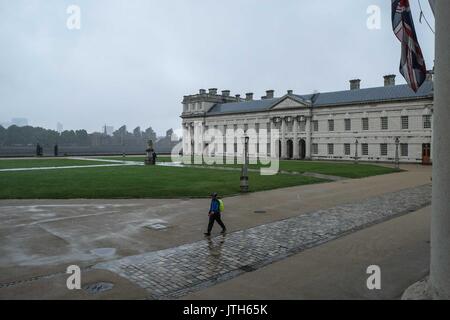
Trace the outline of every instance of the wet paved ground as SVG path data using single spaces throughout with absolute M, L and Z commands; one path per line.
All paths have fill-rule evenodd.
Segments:
M 176 298 L 237 276 L 245 272 L 250 272 L 273 262 L 278 261 L 301 251 L 329 241 L 349 233 L 400 215 L 415 211 L 431 204 L 431 185 L 425 185 L 386 194 L 361 201 L 317 211 L 284 220 L 262 225 L 223 236 L 196 242 L 169 249 L 152 252 L 97 264 L 94 268 L 108 270 L 118 274 L 147 290 L 150 299 L 165 299 Z

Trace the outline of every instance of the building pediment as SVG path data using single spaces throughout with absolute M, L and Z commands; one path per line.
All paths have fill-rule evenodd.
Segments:
M 309 107 L 309 105 L 306 101 L 302 100 L 299 97 L 298 99 L 291 96 L 286 96 L 280 100 L 271 107 L 271 110 L 286 109 L 298 109 L 305 108 Z

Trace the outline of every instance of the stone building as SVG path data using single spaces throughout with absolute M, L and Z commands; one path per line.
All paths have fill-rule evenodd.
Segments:
M 217 129 L 224 135 L 231 130 L 242 130 L 246 132 L 252 129 L 258 132 L 263 128 L 272 133 L 274 129 L 280 130 L 280 138 L 268 144 L 262 152 L 269 153 L 273 149 L 284 159 L 338 160 L 384 162 L 393 162 L 397 157 L 402 162 L 431 164 L 433 97 L 433 74 L 429 71 L 427 80 L 416 94 L 406 85 L 395 85 L 395 75 L 384 76 L 384 86 L 372 88 L 361 88 L 359 79 L 351 80 L 349 90 L 334 92 L 307 94 L 298 94 L 289 89 L 282 97 L 275 97 L 274 90 L 268 90 L 260 100 L 255 100 L 252 93 L 247 93 L 245 98 L 230 95 L 230 91 L 224 90 L 219 95 L 217 89 L 201 90 L 197 94 L 184 97 L 182 118 L 183 128 L 183 154 L 202 154 L 204 149 L 208 146 L 204 134 L 211 128 Z M 216 148 L 215 155 L 240 156 L 243 151 L 232 147 L 223 146 L 223 148 Z M 250 152 L 250 156 L 262 155 L 259 148 Z

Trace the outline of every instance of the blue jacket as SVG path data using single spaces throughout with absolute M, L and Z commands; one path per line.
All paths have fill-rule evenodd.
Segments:
M 220 205 L 218 200 L 216 199 L 212 199 L 209 212 L 220 213 L 220 208 L 219 210 Z

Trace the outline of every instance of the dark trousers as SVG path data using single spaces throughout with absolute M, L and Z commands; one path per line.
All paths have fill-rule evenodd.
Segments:
M 221 226 L 224 231 L 226 228 L 224 224 L 221 219 L 221 214 L 219 213 L 215 213 L 211 215 L 210 216 L 209 218 L 208 231 L 206 232 L 211 233 L 213 226 L 214 222 L 217 221 L 217 223 Z

